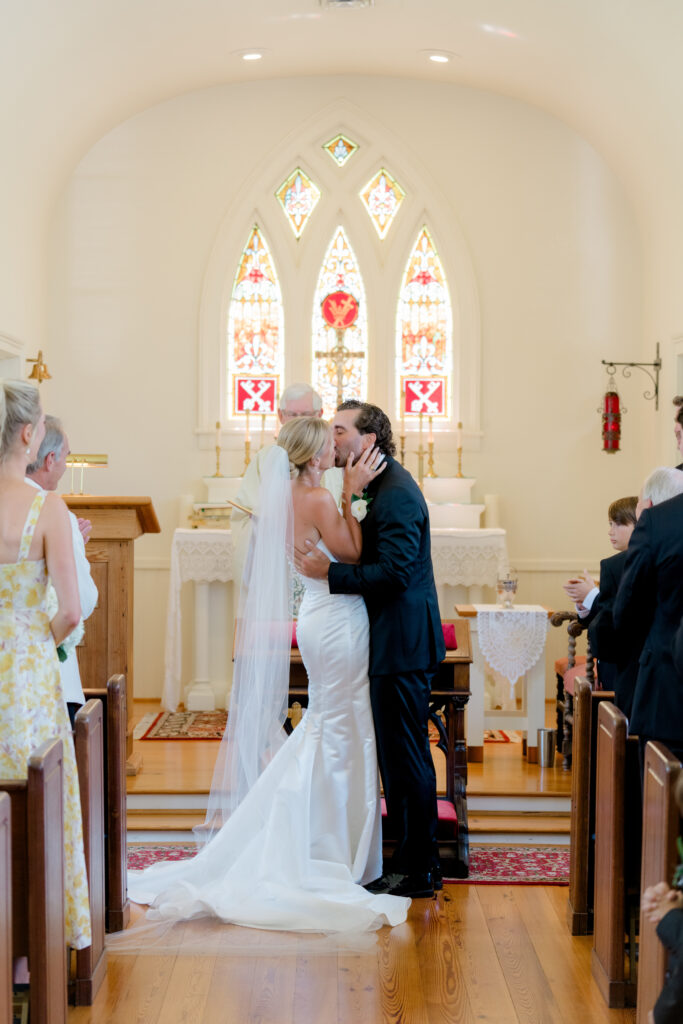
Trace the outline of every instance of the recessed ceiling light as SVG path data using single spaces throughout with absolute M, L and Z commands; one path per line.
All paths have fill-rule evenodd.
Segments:
M 428 58 L 431 62 L 443 64 L 447 63 L 457 55 L 449 51 L 432 49 L 422 50 L 421 53 Z
M 242 59 L 243 60 L 252 62 L 261 60 L 268 52 L 265 48 L 251 48 L 249 49 L 242 49 L 233 51 L 233 55 Z

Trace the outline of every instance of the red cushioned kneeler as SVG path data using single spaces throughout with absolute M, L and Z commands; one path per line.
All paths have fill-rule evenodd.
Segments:
M 437 801 L 438 815 L 437 838 L 451 840 L 457 837 L 458 831 L 458 823 L 456 810 L 452 803 L 448 800 L 440 797 Z M 386 803 L 382 797 L 381 802 L 383 830 L 386 828 Z M 385 838 L 391 839 L 392 837 L 383 832 Z

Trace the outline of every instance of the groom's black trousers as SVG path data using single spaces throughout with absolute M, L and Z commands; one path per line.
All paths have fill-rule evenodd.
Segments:
M 396 675 L 370 675 L 370 694 L 376 734 L 378 758 L 387 809 L 386 836 L 398 840 L 390 870 L 406 874 L 418 874 L 431 871 L 438 861 L 436 842 L 437 810 L 435 773 L 428 736 L 428 711 L 431 686 L 436 669 Z

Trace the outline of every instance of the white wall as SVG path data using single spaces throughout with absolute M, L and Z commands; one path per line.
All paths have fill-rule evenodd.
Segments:
M 97 493 L 152 494 L 164 532 L 137 542 L 136 689 L 139 696 L 160 693 L 168 559 L 179 494 L 202 496 L 201 475 L 213 472 L 212 452 L 200 449 L 195 435 L 199 320 L 203 281 L 217 234 L 235 199 L 278 151 L 288 146 L 293 164 L 308 141 L 298 129 L 339 98 L 363 110 L 385 133 L 388 148 L 397 139 L 449 203 L 471 255 L 481 314 L 481 436 L 465 454 L 465 474 L 478 478 L 475 497 L 498 492 L 512 560 L 526 575 L 519 598 L 563 606 L 559 583 L 571 568 L 592 567 L 610 551 L 606 539 L 606 507 L 614 497 L 636 492 L 648 467 L 656 420 L 637 380 L 619 385 L 629 411 L 623 422 L 624 453 L 612 457 L 601 453 L 598 407 L 606 380 L 600 359 L 643 359 L 641 243 L 632 211 L 616 176 L 589 145 L 565 125 L 534 108 L 494 95 L 456 87 L 402 80 L 312 78 L 216 88 L 183 96 L 148 110 L 109 133 L 83 158 L 55 210 L 49 255 L 48 350 L 53 381 L 43 386 L 46 407 L 67 420 L 73 450 L 109 452 L 110 469 L 89 475 L 86 486 Z M 435 468 L 444 476 L 456 468 L 452 445 L 445 445 Z

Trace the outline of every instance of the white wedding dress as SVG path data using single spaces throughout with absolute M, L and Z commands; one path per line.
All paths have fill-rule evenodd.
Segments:
M 203 849 L 191 860 L 160 863 L 128 876 L 129 897 L 135 902 L 152 905 L 152 918 L 179 921 L 206 916 L 235 924 L 263 929 L 328 933 L 373 930 L 385 924 L 395 925 L 405 921 L 410 899 L 368 893 L 361 885 L 382 875 L 379 780 L 367 674 L 369 631 L 366 608 L 361 596 L 331 595 L 326 582 L 307 579 L 297 625 L 298 643 L 308 675 L 309 705 L 299 725 L 275 755 L 240 804 Z M 318 545 L 331 557 L 321 540 Z

